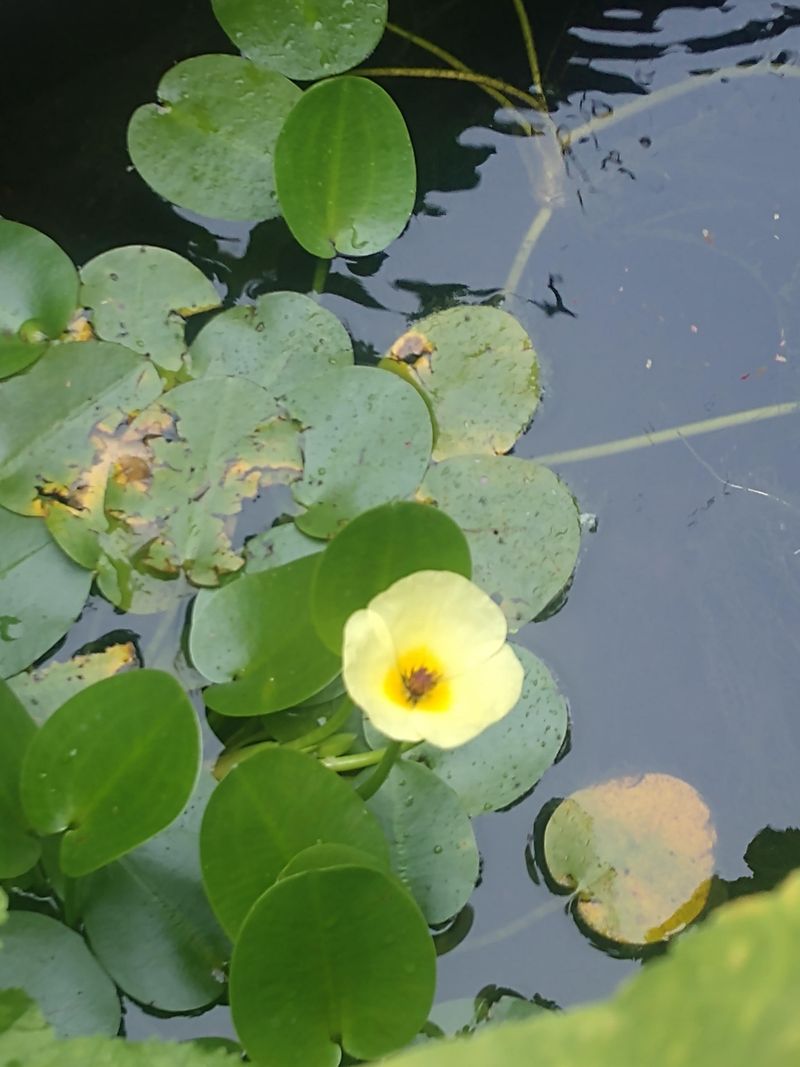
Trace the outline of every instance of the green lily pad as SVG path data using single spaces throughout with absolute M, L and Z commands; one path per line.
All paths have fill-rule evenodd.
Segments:
M 500 454 L 509 452 L 530 422 L 539 401 L 538 362 L 530 338 L 516 319 L 506 312 L 492 307 L 452 307 L 422 319 L 392 345 L 385 361 L 401 363 L 430 400 L 438 429 L 433 455 L 436 461 L 463 454 Z
M 309 382 L 289 394 L 284 403 L 289 415 L 302 425 L 305 462 L 302 479 L 293 485 L 293 496 L 307 510 L 294 519 L 301 532 L 317 537 L 330 537 L 364 510 L 388 501 L 406 497 L 418 487 L 430 457 L 432 433 L 427 407 L 414 389 L 400 379 L 374 368 L 356 367 L 343 369 Z
M 65 634 L 84 606 L 91 584 L 91 574 L 68 559 L 51 538 L 44 523 L 40 519 L 18 516 L 0 507 L 0 677 L 9 677 L 24 669 L 46 652 Z
M 576 564 L 580 545 L 580 517 L 571 493 L 552 471 L 529 460 L 510 457 L 466 456 L 452 458 L 432 467 L 418 493 L 418 499 L 438 506 L 456 521 L 466 535 L 473 561 L 473 580 L 500 603 L 512 633 L 541 613 L 567 586 Z
M 272 292 L 258 298 L 254 305 L 238 306 L 227 310 L 211 319 L 198 334 L 190 349 L 192 377 L 232 375 L 245 378 L 267 389 L 274 395 L 279 395 L 330 368 L 353 365 L 353 349 L 349 336 L 337 317 L 306 295 L 292 292 Z
M 419 570 L 450 570 L 470 578 L 471 566 L 469 549 L 462 531 L 444 513 L 427 506 L 404 501 L 384 505 L 362 513 L 333 538 L 320 559 L 312 589 L 312 613 L 315 625 L 327 646 L 340 654 L 344 625 L 350 615 L 399 579 Z
M 668 938 L 696 918 L 706 904 L 713 872 L 716 835 L 707 806 L 693 787 L 679 779 L 663 774 L 652 773 L 615 779 L 578 791 L 560 803 L 546 824 L 543 846 L 548 873 L 553 882 L 577 894 L 577 918 L 599 936 L 619 943 L 648 944 Z
M 71 878 L 87 874 L 125 854 L 160 831 L 179 814 L 191 794 L 200 761 L 199 728 L 191 703 L 177 682 L 164 672 L 139 670 L 105 679 L 74 695 L 46 721 L 31 741 L 23 765 L 21 792 L 24 809 L 31 826 L 42 835 L 62 833 L 59 866 Z
M 220 683 L 204 691 L 207 705 L 224 714 L 244 716 L 269 713 L 291 707 L 319 691 L 340 672 L 340 660 L 321 643 L 310 617 L 310 588 L 317 562 L 316 557 L 308 556 L 278 568 L 242 577 L 214 593 L 199 596 L 194 609 L 189 644 L 190 656 L 196 668 L 208 679 Z
M 87 485 L 87 477 L 103 463 L 108 441 L 124 428 L 132 415 L 157 397 L 163 388 L 155 367 L 120 345 L 101 342 L 55 345 L 26 374 L 11 380 L 0 387 L 0 422 L 5 432 L 0 444 L 0 505 L 28 516 L 45 514 L 50 503 L 59 500 L 85 508 L 95 484 Z
M 41 232 L 20 223 L 0 218 L 0 379 L 16 373 L 40 358 L 47 349 L 48 341 L 61 336 L 78 304 L 78 276 L 72 261 L 55 242 Z
M 184 320 L 190 316 L 219 306 L 220 300 L 215 288 L 197 267 L 176 253 L 160 247 L 138 245 L 115 248 L 96 257 L 81 268 L 81 303 L 92 310 L 92 320 L 95 331 L 101 339 L 119 343 L 151 359 L 161 368 L 176 371 L 182 367 L 187 348 L 184 338 Z
M 471 895 L 479 875 L 479 855 L 471 823 L 455 792 L 430 770 L 419 764 L 404 761 L 393 768 L 387 780 L 368 802 L 368 806 L 381 824 L 388 841 L 393 869 L 415 898 L 430 925 L 444 922 L 460 911 Z
M 41 725 L 68 699 L 78 692 L 96 682 L 138 665 L 136 650 L 131 641 L 108 646 L 104 651 L 77 655 L 64 662 L 53 662 L 44 667 L 16 675 L 8 679 L 8 685 L 36 724 Z
M 310 870 L 316 870 L 344 866 L 361 866 L 383 871 L 386 869 L 385 857 L 379 857 L 351 846 L 337 843 L 324 842 L 310 846 L 292 858 L 278 876 L 279 880 Z
M 3 928 L 3 946 L 0 952 L 0 987 L 20 988 L 36 1001 L 47 1021 L 61 1037 L 94 1034 L 116 1035 L 121 1017 L 120 1003 L 113 983 L 91 954 L 80 935 L 52 918 L 35 912 L 11 911 Z
M 312 845 L 325 842 L 348 845 L 372 854 L 388 868 L 387 845 L 378 822 L 350 786 L 310 757 L 287 749 L 265 749 L 234 768 L 217 787 L 207 805 L 200 836 L 201 860 L 206 891 L 215 913 L 231 937 L 236 937 L 250 908 L 294 857 Z
M 304 557 L 319 553 L 323 547 L 319 540 L 310 537 L 300 531 L 292 521 L 274 526 L 264 532 L 247 539 L 244 547 L 245 571 L 252 574 L 277 567 Z
M 263 67 L 280 71 L 288 77 L 303 81 L 326 77 L 354 67 L 373 51 L 383 34 L 387 16 L 387 0 L 360 0 L 356 3 L 339 0 L 316 0 L 313 6 L 303 6 L 288 0 L 272 0 L 268 6 L 255 0 L 212 0 L 213 10 L 221 26 L 241 52 Z
M 363 78 L 341 77 L 319 83 L 307 90 L 291 111 L 280 134 L 275 149 L 275 175 L 281 210 L 290 229 L 300 244 L 315 257 L 330 258 L 336 255 L 362 256 L 383 250 L 402 232 L 412 212 L 416 193 L 416 171 L 413 149 L 403 117 L 393 100 L 380 86 Z
M 424 1023 L 433 998 L 435 979 L 435 952 L 424 919 L 411 897 L 387 874 L 357 865 L 305 871 L 279 882 L 261 896 L 245 920 L 236 943 L 231 965 L 230 992 L 232 1016 L 240 1039 L 251 1058 L 268 1067 L 331 1067 L 340 1061 L 340 1046 L 357 1060 L 378 1058 L 408 1043 Z
M 0 746 L 0 879 L 14 878 L 29 870 L 38 861 L 40 854 L 40 843 L 31 832 L 22 807 L 20 792 L 21 767 L 25 753 L 36 731 L 34 723 L 6 683 L 0 680 L 0 734 L 4 742 Z
M 555 761 L 566 735 L 569 721 L 567 705 L 547 667 L 525 647 L 512 645 L 524 668 L 525 676 L 520 700 L 510 713 L 470 742 L 453 749 L 442 749 L 427 743 L 416 747 L 407 754 L 405 761 L 419 760 L 434 772 L 458 795 L 461 805 L 471 817 L 508 806 L 531 789 Z M 366 719 L 364 726 L 365 737 L 371 748 L 382 748 L 388 740 Z
M 301 95 L 301 90 L 277 72 L 261 69 L 246 59 L 229 55 L 203 55 L 180 62 L 165 74 L 157 89 L 159 103 L 143 105 L 134 112 L 128 127 L 128 151 L 139 174 L 158 194 L 176 204 L 204 215 L 233 220 L 271 219 L 280 213 L 275 187 L 273 156 L 274 145 L 288 113 Z
M 223 967 L 230 955 L 230 944 L 219 927 L 207 901 L 201 879 L 198 837 L 202 815 L 216 782 L 204 772 L 187 807 L 171 825 L 121 859 L 92 874 L 86 887 L 83 916 L 87 937 L 96 956 L 120 988 L 140 1003 L 167 1012 L 188 1012 L 216 1001 L 223 992 Z

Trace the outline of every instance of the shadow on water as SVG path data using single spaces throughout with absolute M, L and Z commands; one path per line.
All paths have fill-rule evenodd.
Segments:
M 471 996 L 489 982 L 568 1004 L 608 994 L 637 964 L 596 950 L 526 867 L 526 846 L 544 801 L 612 776 L 655 770 L 683 777 L 705 796 L 718 831 L 718 878 L 728 896 L 766 886 L 800 860 L 795 831 L 775 832 L 800 820 L 800 724 L 796 712 L 800 633 L 800 514 L 797 415 L 768 420 L 602 458 L 557 459 L 573 449 L 796 399 L 800 361 L 800 204 L 795 190 L 800 151 L 795 119 L 800 80 L 784 72 L 737 77 L 640 110 L 606 128 L 594 119 L 702 71 L 766 60 L 792 64 L 800 46 L 800 12 L 761 0 L 659 4 L 620 0 L 607 15 L 599 3 L 530 6 L 555 128 L 589 130 L 570 146 L 545 226 L 504 303 L 523 322 L 541 356 L 545 395 L 534 425 L 516 448 L 518 455 L 548 457 L 587 510 L 599 515 L 599 533 L 586 539 L 575 584 L 557 616 L 524 629 L 520 638 L 553 668 L 572 707 L 572 750 L 521 805 L 477 820 L 483 879 L 440 959 L 441 998 Z M 0 179 L 0 213 L 49 232 L 79 263 L 114 245 L 143 241 L 170 247 L 198 263 L 231 304 L 277 288 L 308 289 L 314 262 L 294 244 L 281 220 L 250 227 L 198 219 L 159 200 L 130 169 L 124 143 L 127 119 L 173 62 L 206 51 L 231 51 L 205 0 L 145 1 L 108 19 L 99 0 L 73 5 L 32 0 L 3 14 L 5 37 L 19 42 L 2 64 L 3 140 L 13 146 Z M 385 83 L 407 117 L 419 160 L 420 184 L 416 215 L 389 253 L 358 262 L 335 261 L 323 302 L 346 322 L 361 361 L 373 361 L 414 318 L 451 303 L 498 302 L 544 187 L 542 138 L 525 139 L 475 86 L 399 78 Z M 392 2 L 393 21 L 446 47 L 474 68 L 527 89 L 530 79 L 512 4 Z M 57 654 L 61 659 L 113 629 L 134 629 L 146 648 L 160 622 L 126 618 L 95 597 Z M 132 1037 L 158 1031 L 178 1037 L 226 1031 L 224 1008 L 194 1020 L 156 1021 L 132 1009 L 126 1024 Z M 391 36 L 369 63 L 430 66 L 430 56 Z M 274 519 L 275 509 L 246 516 L 253 529 Z

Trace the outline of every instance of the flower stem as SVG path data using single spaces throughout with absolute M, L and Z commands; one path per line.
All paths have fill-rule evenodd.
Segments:
M 331 260 L 324 257 L 318 257 L 312 283 L 312 289 L 314 293 L 320 294 L 324 292 L 327 281 Z
M 394 742 L 386 747 L 365 752 L 358 752 L 336 757 L 326 757 L 320 761 L 324 766 L 338 773 L 345 773 L 380 764 L 384 758 L 388 749 L 392 747 Z M 404 742 L 399 745 L 402 754 L 417 746 L 421 742 Z
M 403 752 L 403 743 L 398 741 L 392 741 L 385 748 L 380 762 L 374 772 L 359 786 L 355 789 L 363 801 L 370 799 L 384 783 L 394 765 Z

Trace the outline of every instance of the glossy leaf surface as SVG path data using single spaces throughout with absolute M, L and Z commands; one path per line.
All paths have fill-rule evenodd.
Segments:
M 116 1034 L 121 1016 L 120 1003 L 113 983 L 94 958 L 79 934 L 48 916 L 32 912 L 12 911 L 3 927 L 0 954 L 0 988 L 18 988 L 24 990 L 40 1007 L 48 1023 L 63 1037 L 91 1034 Z
M 0 379 L 17 372 L 41 357 L 46 350 L 48 340 L 56 338 L 64 331 L 78 303 L 78 278 L 74 265 L 64 251 L 46 235 L 26 225 L 0 218 Z
M 325 81 L 308 89 L 290 113 L 278 139 L 275 151 L 275 175 L 282 212 L 295 238 L 312 255 L 328 259 L 336 255 L 365 256 L 382 250 L 401 233 L 411 214 L 416 192 L 416 174 L 414 154 L 403 117 L 389 95 L 380 86 L 363 78 L 343 77 Z
M 187 260 L 168 249 L 141 244 L 111 249 L 96 257 L 81 268 L 81 303 L 92 310 L 92 321 L 96 334 L 104 340 L 119 343 L 151 359 L 160 367 L 175 371 L 181 368 L 187 347 L 184 338 L 184 320 L 192 315 L 218 306 L 220 302 L 215 288 L 200 270 Z
M 344 0 L 319 0 L 312 6 L 300 5 L 289 0 L 273 0 L 267 5 L 255 0 L 211 0 L 216 18 L 238 49 L 261 66 L 280 71 L 288 77 L 304 81 L 330 76 L 353 67 L 371 53 L 382 36 L 387 16 L 387 0 Z
M 642 945 L 666 939 L 692 921 L 705 905 L 714 868 L 715 832 L 707 805 L 688 783 L 665 774 L 651 774 L 615 779 L 574 792 L 559 805 L 546 824 L 543 849 L 549 875 L 556 883 L 577 893 L 577 915 L 591 930 L 612 941 Z
M 19 516 L 0 507 L 0 677 L 10 677 L 27 667 L 64 635 L 83 608 L 91 585 L 91 574 L 71 561 L 52 540 L 44 523 L 39 519 Z
M 52 715 L 33 738 L 24 760 L 21 789 L 25 814 L 39 834 L 63 833 L 60 850 L 60 867 L 70 878 L 87 874 L 127 853 L 169 824 L 181 812 L 194 786 L 200 760 L 199 731 L 194 711 L 181 686 L 170 676 L 159 671 L 139 670 L 103 680 L 73 696 Z
M 204 55 L 185 60 L 166 72 L 157 89 L 159 103 L 143 105 L 134 112 L 128 128 L 128 150 L 140 175 L 157 193 L 176 204 L 207 216 L 234 220 L 269 219 L 279 214 L 273 169 L 273 152 L 277 136 L 289 111 L 302 94 L 298 88 L 277 72 L 261 69 L 245 59 L 229 55 Z
M 222 993 L 223 967 L 230 954 L 230 944 L 219 927 L 207 901 L 201 880 L 198 835 L 203 812 L 215 785 L 210 775 L 203 774 L 188 805 L 172 824 L 126 856 L 94 873 L 88 882 L 83 916 L 87 935 L 93 951 L 117 984 L 139 1003 L 169 1012 L 188 1012 L 214 1002 Z
M 500 602 L 512 632 L 541 613 L 568 584 L 577 561 L 581 534 L 577 507 L 567 487 L 548 469 L 529 460 L 510 457 L 465 456 L 448 459 L 429 470 L 417 498 L 437 505 L 465 530 L 472 557 L 474 581 Z
M 395 502 L 364 512 L 347 525 L 329 544 L 320 560 L 312 591 L 312 613 L 316 627 L 329 647 L 339 653 L 344 625 L 349 616 L 399 579 L 418 570 L 450 570 L 470 578 L 471 564 L 469 549 L 463 533 L 445 514 L 431 507 L 409 502 Z
M 387 359 L 401 363 L 430 400 L 438 431 L 433 457 L 437 461 L 461 454 L 502 454 L 510 450 L 529 424 L 539 401 L 538 362 L 530 338 L 516 319 L 505 311 L 492 307 L 470 306 L 450 308 L 422 319 L 392 345 Z
M 293 485 L 294 498 L 307 509 L 294 520 L 301 531 L 316 537 L 328 538 L 366 509 L 388 501 L 408 496 L 420 483 L 430 456 L 432 433 L 427 407 L 413 388 L 396 377 L 374 368 L 352 367 L 316 379 L 293 391 L 284 401 L 288 413 L 303 426 L 304 471 L 302 479 Z
M 295 292 L 272 292 L 257 298 L 255 304 L 230 308 L 210 320 L 198 334 L 191 347 L 191 372 L 194 377 L 232 375 L 245 378 L 269 390 L 271 394 L 278 395 L 331 368 L 352 365 L 353 353 L 350 338 L 338 318 L 309 297 Z
M 295 856 L 311 846 L 323 842 L 347 845 L 366 851 L 388 864 L 387 846 L 379 824 L 350 786 L 311 758 L 295 751 L 279 748 L 262 751 L 233 769 L 212 794 L 203 821 L 200 840 L 203 875 L 210 901 L 224 928 L 235 938 L 249 909 Z
M 376 1058 L 408 1043 L 424 1022 L 433 998 L 435 975 L 434 949 L 424 919 L 409 895 L 387 874 L 363 867 L 347 866 L 304 872 L 279 882 L 261 896 L 246 919 L 233 952 L 230 986 L 231 1008 L 236 1029 L 250 1057 L 267 1067 L 331 1067 L 340 1061 L 340 1045 L 358 1059 Z M 303 987 L 304 995 L 299 1001 L 295 990 Z
M 197 597 L 190 636 L 190 655 L 195 666 L 208 679 L 221 683 L 205 690 L 206 703 L 215 710 L 230 715 L 256 715 L 288 708 L 313 695 L 334 678 L 340 669 L 340 659 L 324 646 L 316 633 L 310 614 L 310 588 L 317 562 L 315 556 L 308 556 L 278 568 L 251 575 L 245 575 L 216 592 Z

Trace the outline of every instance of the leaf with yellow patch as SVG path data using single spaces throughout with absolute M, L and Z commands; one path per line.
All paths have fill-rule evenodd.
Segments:
M 619 778 L 577 791 L 560 803 L 546 825 L 543 843 L 544 858 L 550 878 L 563 889 L 576 891 L 576 917 L 599 937 L 620 943 L 642 945 L 664 940 L 690 923 L 704 908 L 713 872 L 716 835 L 708 808 L 696 790 L 686 782 L 666 774 L 652 773 Z
M 69 661 L 52 663 L 47 666 L 20 674 L 8 680 L 8 685 L 36 723 L 40 726 L 59 707 L 79 691 L 98 681 L 139 665 L 133 642 L 124 642 L 112 645 L 101 651 L 74 656 Z

